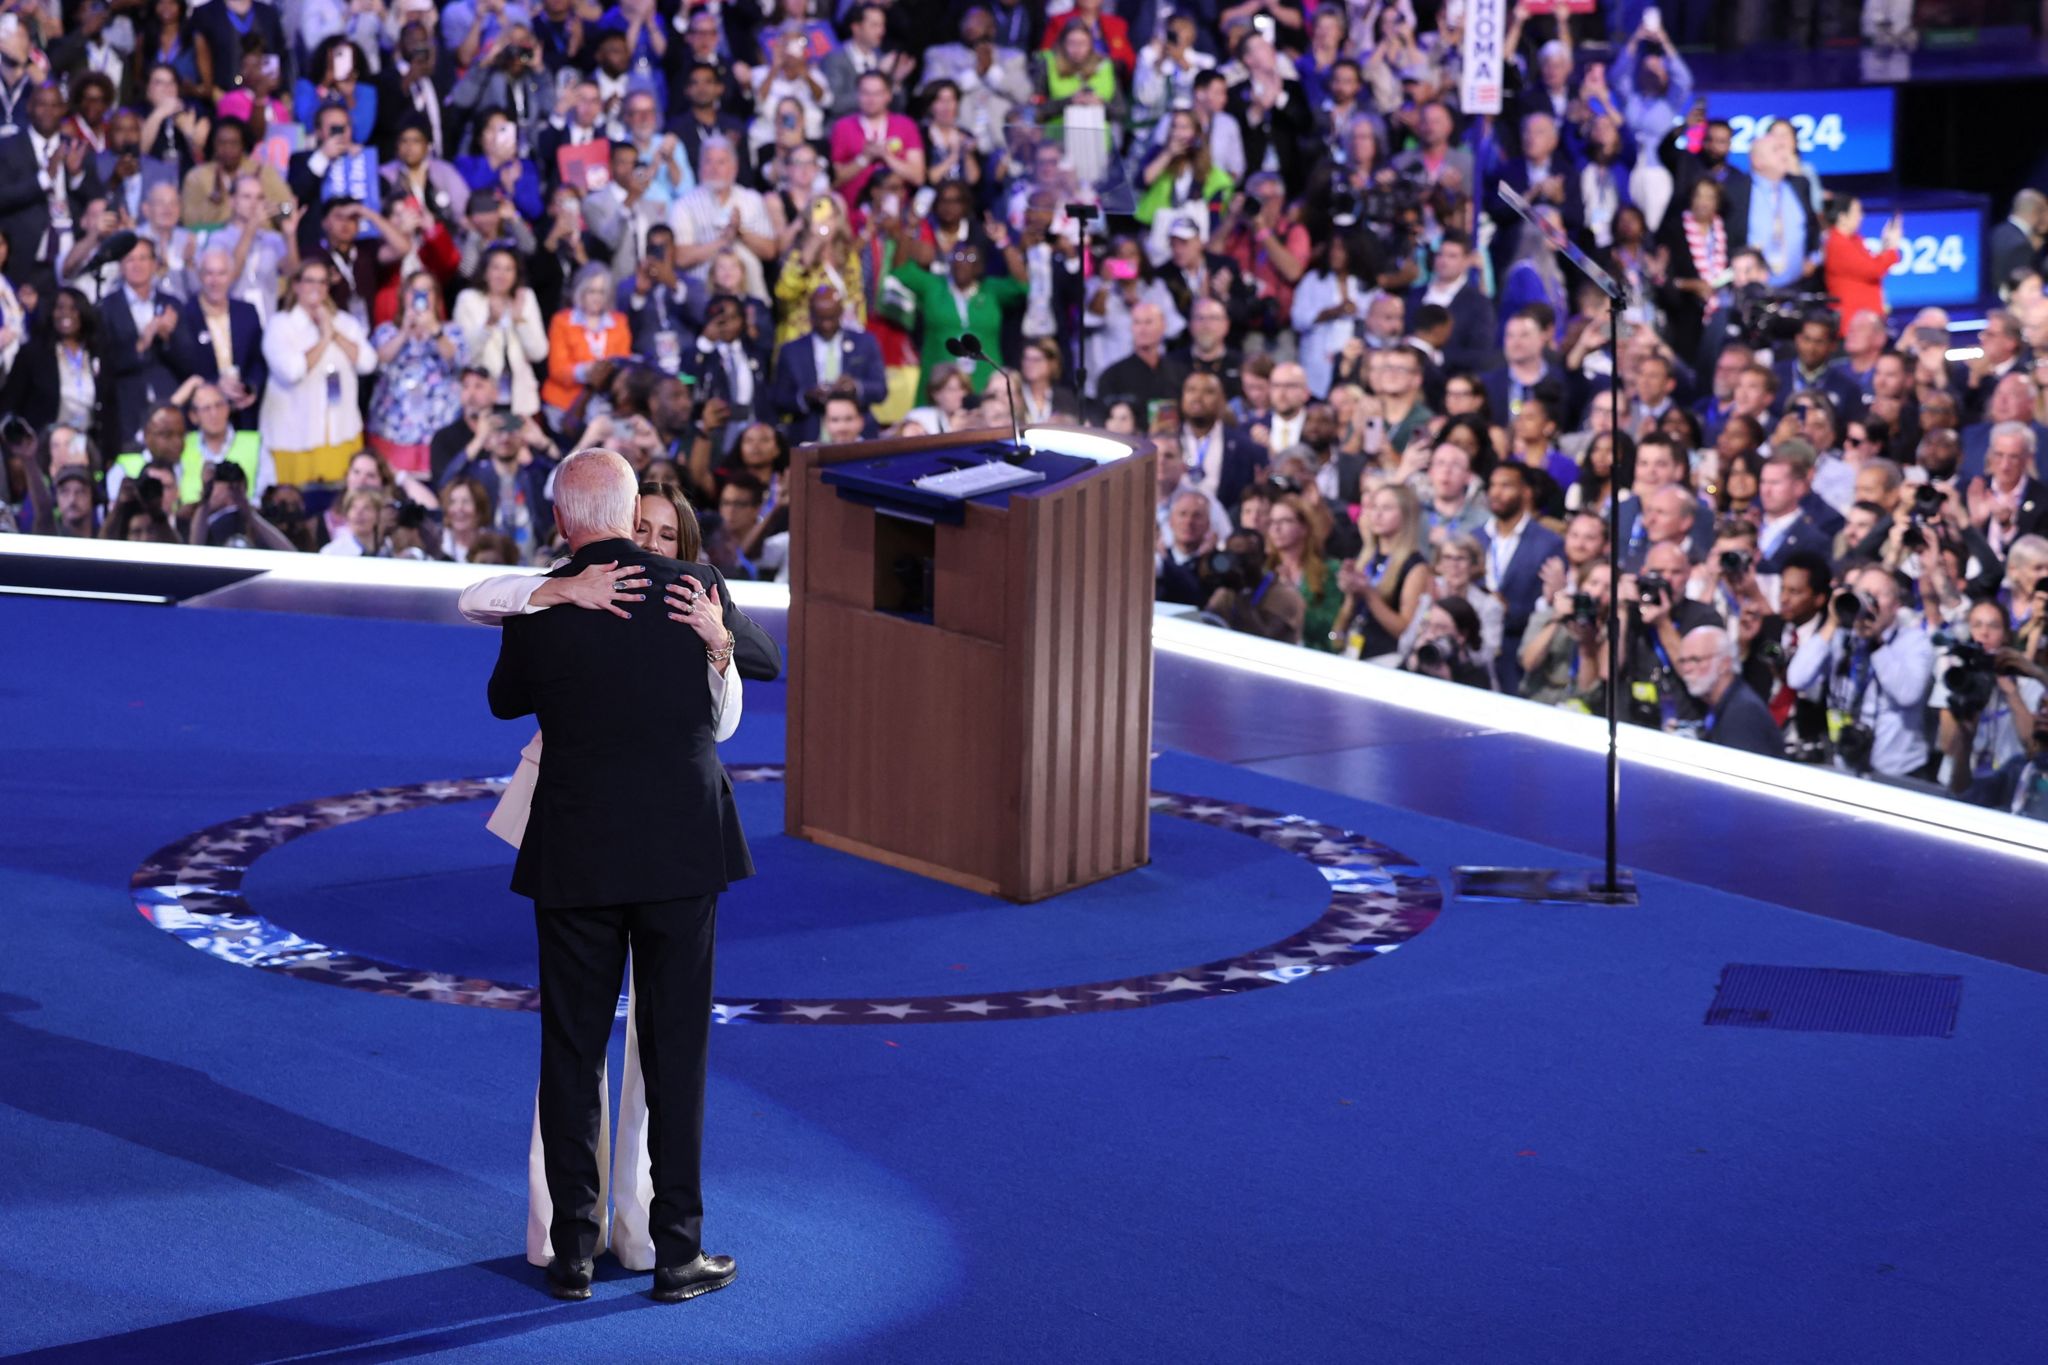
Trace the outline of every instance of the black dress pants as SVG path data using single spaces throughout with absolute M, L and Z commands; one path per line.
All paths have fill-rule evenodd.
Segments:
M 593 1258 L 601 1230 L 597 1146 L 604 1064 L 629 948 L 635 976 L 639 1054 L 646 1087 L 652 1184 L 650 1230 L 658 1266 L 685 1265 L 701 1251 L 702 1198 L 700 1176 L 704 1096 L 711 1008 L 716 895 L 589 909 L 536 909 L 540 970 L 542 1037 L 539 1106 L 546 1178 L 554 1210 L 551 1237 L 555 1255 L 572 1261 Z

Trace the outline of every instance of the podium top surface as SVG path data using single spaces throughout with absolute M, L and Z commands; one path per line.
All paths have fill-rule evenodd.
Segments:
M 1011 451 L 1010 441 L 994 431 L 973 433 L 981 439 L 914 443 L 921 448 L 901 449 L 898 442 L 874 443 L 885 448 L 872 456 L 843 459 L 827 466 L 820 476 L 847 499 L 927 520 L 957 522 L 963 519 L 968 504 L 1002 508 L 1013 498 L 1045 497 L 1103 465 L 1135 454 L 1133 447 L 1112 435 L 1037 426 L 1025 434 L 1030 454 L 1021 467 L 1044 474 L 1040 481 L 962 498 L 917 488 L 916 480 L 962 467 L 1004 459 Z

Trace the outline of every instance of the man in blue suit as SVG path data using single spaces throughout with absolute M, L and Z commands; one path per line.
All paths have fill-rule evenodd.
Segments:
M 168 367 L 182 380 L 197 377 L 220 388 L 230 402 L 233 426 L 242 430 L 256 429 L 259 402 L 268 374 L 261 344 L 262 321 L 253 303 L 228 297 L 234 278 L 233 260 L 226 250 L 207 249 L 198 262 L 199 293 L 190 305 L 181 310 L 169 342 Z M 233 369 L 232 377 L 222 371 L 222 349 Z
M 887 385 L 879 344 L 865 332 L 849 332 L 842 327 L 844 304 L 837 290 L 826 285 L 812 292 L 808 305 L 811 330 L 780 347 L 769 392 L 769 410 L 786 426 L 792 443 L 807 443 L 818 439 L 825 401 L 836 393 L 852 396 L 865 412 L 886 397 Z M 872 417 L 866 423 L 872 432 Z
M 1808 470 L 1798 455 L 1780 453 L 1765 462 L 1759 481 L 1759 500 L 1763 516 L 1758 538 L 1759 558 L 1755 571 L 1763 576 L 1779 574 L 1788 558 L 1801 550 L 1818 554 L 1824 561 L 1832 557 L 1832 534 L 1814 522 L 1803 504 L 1810 491 Z
M 1259 480 L 1269 462 L 1268 451 L 1240 428 L 1230 423 L 1222 380 L 1214 374 L 1198 372 L 1187 375 L 1181 384 L 1180 409 L 1182 424 L 1180 443 L 1187 468 L 1187 482 L 1218 500 L 1225 508 L 1234 511 L 1245 490 Z
M 1495 467 L 1489 479 L 1487 493 L 1491 519 L 1478 533 L 1485 555 L 1485 585 L 1503 601 L 1505 611 L 1500 654 L 1494 667 L 1499 690 L 1512 694 L 1517 692 L 1522 674 L 1518 654 L 1527 623 L 1542 594 L 1541 574 L 1544 564 L 1553 559 L 1564 562 L 1564 539 L 1537 520 L 1534 511 L 1535 488 L 1528 466 L 1505 461 Z

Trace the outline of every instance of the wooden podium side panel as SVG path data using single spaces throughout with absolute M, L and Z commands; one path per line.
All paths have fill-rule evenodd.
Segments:
M 1022 606 L 1020 696 L 1023 899 L 1034 899 L 1127 870 L 1144 862 L 1148 847 L 1151 532 L 1150 462 L 1140 459 L 1056 498 L 1040 499 L 1012 527 L 1013 562 L 1025 565 L 1017 598 Z
M 801 828 L 790 832 L 857 852 L 992 893 L 1004 884 L 1016 837 L 1014 806 L 1000 785 L 1004 743 L 1002 650 L 994 645 L 874 612 L 856 610 L 813 598 L 806 611 L 806 653 L 800 769 L 804 786 Z

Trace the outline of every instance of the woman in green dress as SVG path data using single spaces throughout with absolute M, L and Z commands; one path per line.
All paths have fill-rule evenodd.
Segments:
M 1267 514 L 1268 570 L 1296 587 L 1304 601 L 1302 644 L 1327 651 L 1335 648 L 1330 637 L 1345 596 L 1338 584 L 1338 564 L 1324 555 L 1312 532 L 1312 517 L 1297 494 L 1285 493 L 1273 501 Z

